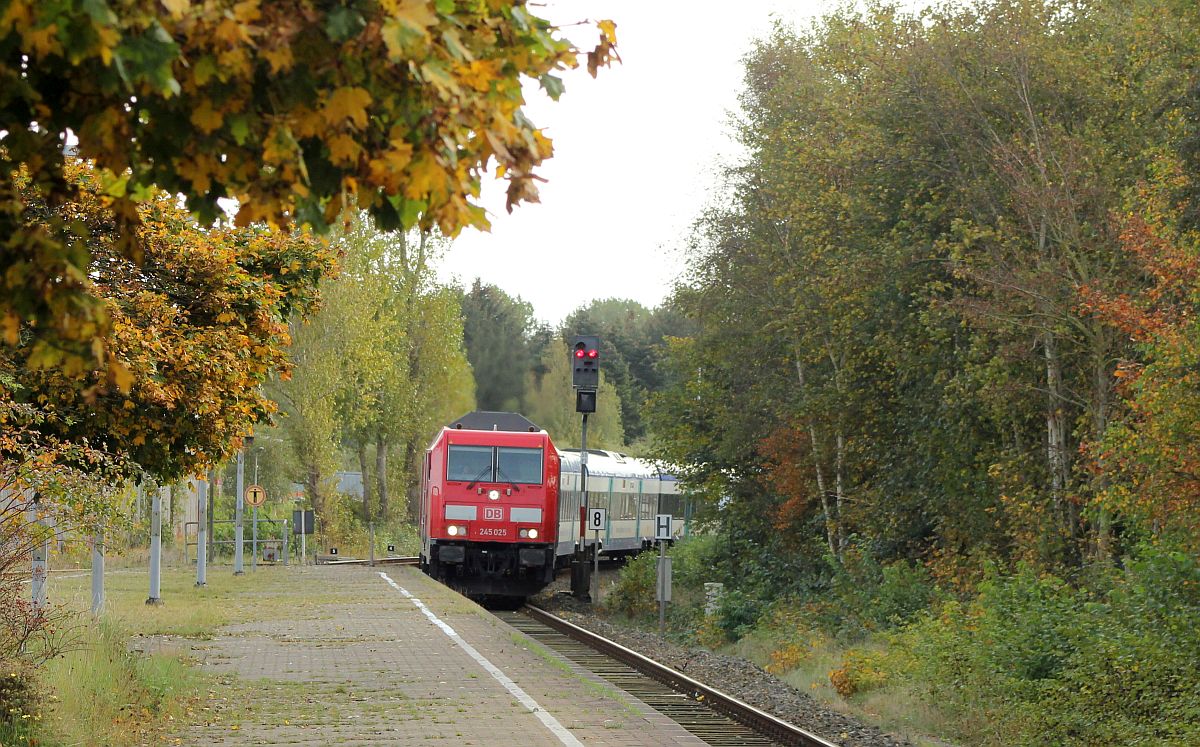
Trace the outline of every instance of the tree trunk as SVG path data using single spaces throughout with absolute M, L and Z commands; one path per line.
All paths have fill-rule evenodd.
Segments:
M 1093 337 L 1093 358 L 1092 427 L 1091 441 L 1098 444 L 1104 437 L 1107 427 L 1114 384 L 1109 363 L 1110 332 L 1100 328 Z M 1112 558 L 1112 517 L 1101 501 L 1097 500 L 1093 502 L 1096 508 L 1094 559 L 1100 562 L 1109 562 Z M 1108 486 L 1108 471 L 1105 465 L 1101 448 L 1093 488 L 1094 493 L 1097 498 Z
M 1068 424 L 1064 404 L 1066 400 L 1063 389 L 1062 368 L 1057 337 L 1053 331 L 1048 330 L 1043 333 L 1043 346 L 1046 369 L 1047 398 L 1046 402 L 1047 452 L 1047 461 L 1050 478 L 1050 489 L 1052 504 L 1068 541 L 1072 543 L 1077 537 L 1077 519 L 1074 506 L 1069 504 L 1067 493 L 1070 469 L 1068 445 Z
M 313 509 L 315 515 L 321 515 L 323 507 L 322 505 L 323 501 L 320 492 L 321 475 L 319 470 L 316 466 L 310 465 L 306 471 L 305 484 L 305 489 Z
M 411 470 L 416 466 L 418 477 L 416 481 L 409 481 L 407 506 L 408 512 L 407 520 L 416 522 L 420 514 L 421 489 L 424 466 L 424 460 L 420 459 L 421 453 L 416 441 L 410 438 L 405 447 L 405 457 L 404 466 L 405 474 L 412 474 Z
M 376 444 L 376 472 L 375 477 L 377 481 L 379 498 L 378 502 L 379 510 L 379 516 L 386 519 L 389 507 L 387 462 L 388 445 L 387 440 L 381 433 Z
M 830 496 L 826 483 L 817 430 L 813 418 L 808 418 L 808 425 L 813 463 L 821 505 L 826 534 L 827 544 L 833 557 L 839 557 L 837 539 L 838 535 L 837 522 L 833 515 L 830 503 Z M 806 380 L 803 365 L 797 355 L 796 362 L 797 377 L 800 386 L 803 390 L 806 385 Z

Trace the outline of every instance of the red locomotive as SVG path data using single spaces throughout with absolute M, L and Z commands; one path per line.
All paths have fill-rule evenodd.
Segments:
M 547 433 L 516 413 L 478 411 L 467 414 L 442 429 L 427 451 L 422 478 L 420 566 L 426 573 L 475 598 L 524 598 L 539 591 L 554 578 L 559 498 L 560 458 Z

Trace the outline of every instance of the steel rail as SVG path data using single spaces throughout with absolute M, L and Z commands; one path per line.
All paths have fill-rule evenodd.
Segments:
M 569 637 L 593 648 L 680 692 L 704 701 L 709 707 L 782 744 L 804 747 L 839 747 L 833 743 L 750 705 L 730 695 L 702 683 L 645 656 L 534 606 L 527 605 L 523 609 L 535 620 Z
M 392 557 L 386 557 L 376 558 L 374 562 L 377 565 L 417 565 L 420 558 L 413 556 L 394 556 Z M 368 559 L 340 559 L 338 560 L 319 560 L 316 564 L 321 565 L 338 566 L 345 565 L 368 565 L 372 562 Z

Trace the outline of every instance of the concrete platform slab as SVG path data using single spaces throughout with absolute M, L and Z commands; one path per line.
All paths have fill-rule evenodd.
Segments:
M 189 745 L 233 744 L 326 745 L 512 745 L 553 747 L 643 745 L 699 745 L 703 743 L 648 706 L 546 649 L 475 605 L 412 568 L 391 566 L 373 569 L 358 567 L 279 569 L 296 601 L 292 615 L 228 626 L 213 640 L 193 643 L 192 651 L 206 671 L 223 676 L 240 695 L 233 706 L 215 695 L 205 724 L 172 734 L 171 743 Z

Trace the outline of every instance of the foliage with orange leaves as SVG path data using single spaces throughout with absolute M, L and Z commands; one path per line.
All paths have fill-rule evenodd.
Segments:
M 26 217 L 34 222 L 55 215 L 63 220 L 86 224 L 94 238 L 88 270 L 90 294 L 113 322 L 102 369 L 76 371 L 22 364 L 36 353 L 37 337 L 26 332 L 16 346 L 0 358 L 0 398 L 29 403 L 56 415 L 39 426 L 56 438 L 128 456 L 131 462 L 159 479 L 170 480 L 224 458 L 255 425 L 275 409 L 260 387 L 272 375 L 287 375 L 288 318 L 316 307 L 318 281 L 333 270 L 335 254 L 321 242 L 300 234 L 272 231 L 262 226 L 201 228 L 174 197 L 161 192 L 139 206 L 138 241 L 146 253 L 142 263 L 132 261 L 118 249 L 117 224 L 109 217 L 102 179 L 85 163 L 68 164 L 79 198 L 53 209 L 29 193 Z
M 1196 324 L 1200 300 L 1200 237 L 1177 231 L 1172 226 L 1167 211 L 1155 210 L 1156 197 L 1146 194 L 1150 205 L 1145 214 L 1127 217 L 1122 237 L 1123 248 L 1137 261 L 1148 281 L 1148 289 L 1137 295 L 1105 294 L 1089 288 L 1082 289 L 1083 307 L 1124 331 L 1140 348 L 1143 360 L 1122 362 L 1117 372 L 1127 413 L 1111 422 L 1102 442 L 1086 445 L 1092 468 L 1106 485 L 1098 497 L 1099 507 L 1114 511 L 1147 532 L 1169 532 L 1188 544 L 1196 544 L 1200 522 L 1200 443 L 1195 439 L 1200 425 L 1200 327 Z
M 62 153 L 68 131 L 78 135 L 78 156 L 96 162 L 111 200 L 106 209 L 118 229 L 115 249 L 136 261 L 142 254 L 139 206 L 160 189 L 185 196 L 188 209 L 207 225 L 219 216 L 221 197 L 239 201 L 238 223 L 305 224 L 322 229 L 352 204 L 367 210 L 383 229 L 437 226 L 446 235 L 488 224 L 478 200 L 483 175 L 491 171 L 508 182 L 508 207 L 537 199 L 537 169 L 552 153 L 551 141 L 524 114 L 523 80 L 535 80 L 555 100 L 564 88 L 558 72 L 578 65 L 581 52 L 519 0 L 392 0 L 322 3 L 304 0 L 140 0 L 67 3 L 9 0 L 0 5 L 0 243 L 0 330 L 12 345 L 20 325 L 36 322 L 31 353 L 39 364 L 85 367 L 111 328 L 104 306 L 87 293 L 86 267 L 91 238 L 86 226 L 63 219 L 33 228 L 25 218 L 28 191 L 55 208 L 75 198 Z M 616 59 L 615 23 L 600 21 L 598 43 L 585 60 L 590 73 Z M 31 178 L 29 190 L 18 190 L 12 175 L 23 167 Z

